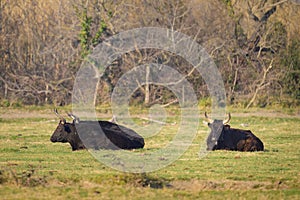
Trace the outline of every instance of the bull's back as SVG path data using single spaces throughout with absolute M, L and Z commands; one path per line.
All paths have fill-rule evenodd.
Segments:
M 233 142 L 236 150 L 241 151 L 262 151 L 264 150 L 264 146 L 262 141 L 249 130 L 233 129 L 231 129 L 227 131 L 228 136 L 229 135 Z
M 83 121 L 78 124 L 76 124 L 76 128 L 79 133 L 80 137 L 87 148 L 96 149 L 129 149 L 144 148 L 144 139 L 139 135 L 131 129 L 106 121 Z

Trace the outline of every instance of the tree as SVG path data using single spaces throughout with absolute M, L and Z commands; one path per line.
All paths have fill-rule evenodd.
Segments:
M 298 22 L 300 14 L 300 7 L 287 0 L 253 0 L 247 1 L 225 0 L 192 0 L 143 1 L 133 0 L 80 0 L 60 0 L 42 1 L 34 0 L 16 1 L 0 0 L 0 102 L 31 104 L 53 104 L 60 105 L 69 104 L 71 100 L 73 85 L 77 72 L 83 60 L 96 46 L 107 38 L 122 31 L 142 27 L 161 27 L 187 34 L 204 47 L 215 61 L 223 77 L 229 102 L 235 104 L 243 103 L 246 108 L 255 105 L 265 106 L 275 101 L 283 102 L 288 99 L 297 104 L 299 96 L 298 92 L 298 51 L 300 26 Z M 123 55 L 108 67 L 99 83 L 103 86 L 98 88 L 100 98 L 95 99 L 96 103 L 108 102 L 112 91 L 118 80 L 124 73 L 136 66 L 151 63 L 163 64 L 173 67 L 187 79 L 193 86 L 198 98 L 209 97 L 206 85 L 200 74 L 193 70 L 192 66 L 181 58 L 168 52 L 151 49 L 143 50 L 136 49 Z M 167 89 L 157 85 L 147 84 L 140 86 L 134 95 L 135 101 L 149 105 L 157 102 L 167 105 L 176 101 L 176 97 Z

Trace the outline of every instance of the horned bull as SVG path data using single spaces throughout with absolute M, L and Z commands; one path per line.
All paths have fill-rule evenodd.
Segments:
M 144 138 L 131 129 L 125 127 L 108 121 L 80 121 L 79 118 L 72 114 L 68 114 L 74 121 L 70 123 L 68 122 L 55 110 L 55 114 L 61 119 L 56 129 L 52 135 L 50 139 L 51 142 L 55 142 L 70 143 L 73 151 L 83 149 L 93 149 L 97 150 L 102 149 L 110 149 L 114 150 L 121 149 L 133 149 L 144 148 Z
M 205 119 L 204 123 L 207 124 L 211 131 L 207 138 L 207 150 L 221 150 L 244 151 L 264 151 L 264 145 L 262 141 L 249 130 L 235 129 L 230 127 L 228 124 L 231 118 L 230 112 L 228 115 L 228 118 L 224 120 L 210 119 L 205 112 Z

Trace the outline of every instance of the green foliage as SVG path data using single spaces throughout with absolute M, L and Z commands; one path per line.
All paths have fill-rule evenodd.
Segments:
M 79 34 L 79 38 L 81 47 L 81 54 L 82 58 L 85 58 L 90 52 L 90 50 L 91 46 L 95 46 L 99 43 L 99 39 L 103 36 L 103 33 L 107 30 L 107 26 L 103 19 L 102 21 L 101 19 L 100 24 L 94 24 L 93 18 L 92 17 L 88 15 L 88 9 L 84 7 L 80 10 L 81 9 L 76 8 L 77 15 L 81 23 L 81 29 Z M 98 31 L 93 36 L 92 32 L 92 25 L 99 26 Z
M 300 41 L 298 40 L 294 40 L 288 48 L 285 54 L 282 58 L 282 67 L 286 68 L 282 82 L 284 90 L 284 93 L 296 100 L 297 100 L 299 105 L 300 95 L 300 45 Z
M 273 30 L 269 32 L 271 33 L 267 35 L 267 40 L 271 42 L 269 43 L 272 43 L 272 48 L 276 53 L 280 53 L 280 51 L 282 51 L 286 50 L 287 42 L 287 33 L 286 28 L 283 24 L 282 22 L 277 21 L 272 25 Z
M 98 31 L 96 33 L 93 39 L 92 38 L 92 43 L 93 45 L 97 45 L 99 43 L 99 39 L 101 38 L 103 33 L 106 31 L 107 27 L 106 23 L 102 20 L 101 20 Z
M 9 100 L 3 99 L 5 100 L 1 100 L 0 106 L 3 107 L 9 107 L 11 104 Z
M 90 45 L 91 34 L 91 30 L 92 18 L 88 16 L 87 9 L 88 8 L 83 8 L 83 11 L 80 12 L 81 11 L 76 11 L 79 12 L 78 16 L 81 22 L 81 30 L 79 34 L 79 37 L 82 50 L 81 55 L 82 57 L 86 57 L 89 53 Z
M 4 100 L 0 100 L 0 107 L 8 107 L 19 108 L 23 106 L 21 102 L 19 101 L 12 101 L 12 102 L 6 99 L 2 99 Z
M 225 4 L 226 7 L 228 12 L 229 16 L 234 17 L 235 15 L 234 9 L 232 3 L 232 1 L 230 0 L 221 0 L 222 3 Z
M 212 102 L 211 98 L 201 98 L 199 101 L 199 107 L 205 109 L 209 107 L 211 107 L 212 103 Z

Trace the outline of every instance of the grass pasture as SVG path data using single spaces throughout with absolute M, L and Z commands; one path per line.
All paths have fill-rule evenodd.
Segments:
M 69 144 L 52 143 L 48 140 L 57 125 L 58 120 L 50 109 L 46 108 L 33 110 L 22 108 L 20 112 L 14 109 L 0 110 L 0 193 L 1 199 L 144 199 L 271 199 L 300 199 L 300 120 L 299 113 L 288 114 L 267 110 L 256 110 L 252 112 L 244 113 L 232 111 L 231 127 L 242 128 L 241 124 L 245 124 L 264 142 L 266 151 L 262 152 L 238 152 L 220 151 L 210 152 L 206 157 L 198 159 L 199 143 L 202 133 L 207 133 L 207 128 L 200 124 L 198 134 L 189 149 L 176 161 L 161 170 L 145 174 L 134 174 L 124 173 L 111 169 L 97 161 L 87 150 L 72 152 Z M 158 136 L 146 139 L 146 145 L 144 150 L 138 150 L 142 153 L 158 148 L 165 142 L 165 138 L 170 138 L 170 134 L 176 131 L 176 126 L 167 125 Z M 173 118 L 177 120 L 175 112 Z M 172 121 L 172 116 L 168 120 Z

